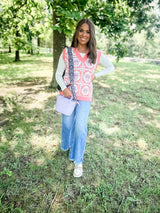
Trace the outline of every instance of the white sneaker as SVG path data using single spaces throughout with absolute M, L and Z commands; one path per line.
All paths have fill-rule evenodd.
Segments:
M 75 164 L 75 166 L 73 176 L 76 177 L 81 177 L 83 173 L 82 163 L 78 164 L 79 165 Z

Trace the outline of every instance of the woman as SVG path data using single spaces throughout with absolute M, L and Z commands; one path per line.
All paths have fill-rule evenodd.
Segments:
M 93 89 L 92 84 L 93 79 L 107 74 L 113 71 L 114 67 L 107 57 L 98 50 L 96 48 L 95 29 L 93 23 L 88 19 L 81 19 L 77 25 L 73 38 L 71 48 L 72 46 L 72 51 L 74 67 L 74 86 L 78 102 L 73 112 L 70 116 L 62 115 L 62 128 L 61 149 L 65 151 L 70 150 L 69 155 L 69 159 L 75 162 L 74 174 L 73 172 L 74 177 L 81 177 L 83 173 L 82 165 L 86 142 L 87 134 L 87 122 L 91 104 L 92 96 Z M 59 60 L 58 67 L 56 73 L 56 80 L 62 89 L 62 93 L 64 96 L 69 98 L 73 96 L 70 87 L 65 87 L 70 84 L 69 72 L 68 59 L 68 55 L 67 48 L 65 48 L 62 53 Z M 105 69 L 95 74 L 94 73 L 98 65 L 99 64 L 103 65 Z M 65 69 L 65 74 L 62 79 L 62 76 Z

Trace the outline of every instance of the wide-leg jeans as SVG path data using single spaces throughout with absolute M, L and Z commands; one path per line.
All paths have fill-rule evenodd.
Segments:
M 83 158 L 85 150 L 86 141 L 87 135 L 87 125 L 88 117 L 90 109 L 91 103 L 90 101 L 78 101 L 78 103 L 75 108 L 73 112 L 70 116 L 67 116 L 62 114 L 62 128 L 61 145 L 61 149 L 65 151 L 69 150 L 70 148 L 69 156 L 69 160 L 71 160 L 75 162 L 77 164 L 81 164 L 79 163 L 83 162 Z

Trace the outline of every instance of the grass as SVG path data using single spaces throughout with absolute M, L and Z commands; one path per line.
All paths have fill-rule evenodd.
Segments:
M 1 58 L 0 71 L 1 78 L 0 83 L 1 90 L 0 97 L 0 116 L 1 120 L 9 119 L 4 125 L 0 126 L 0 212 L 21 212 L 25 213 L 32 212 L 81 213 L 102 212 L 122 212 L 126 213 L 131 212 L 153 213 L 160 212 L 160 135 L 160 66 L 151 64 L 130 62 L 122 61 L 115 65 L 117 69 L 113 73 L 105 77 L 94 80 L 94 94 L 88 124 L 88 135 L 84 160 L 84 177 L 77 179 L 73 178 L 73 167 L 72 163 L 68 161 L 68 153 L 60 150 L 61 119 L 54 109 L 57 92 L 50 89 L 49 85 L 52 75 L 52 59 L 51 55 L 29 56 L 22 53 L 21 60 L 23 61 L 17 63 L 13 62 L 15 55 L 9 54 L 0 55 Z

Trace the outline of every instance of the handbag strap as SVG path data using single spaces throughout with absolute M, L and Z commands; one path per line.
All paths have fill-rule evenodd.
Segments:
M 71 47 L 67 47 L 68 51 L 69 61 L 69 74 L 70 78 L 71 90 L 73 94 L 74 99 L 77 100 L 77 99 L 74 86 L 74 66 L 73 61 L 72 48 Z

